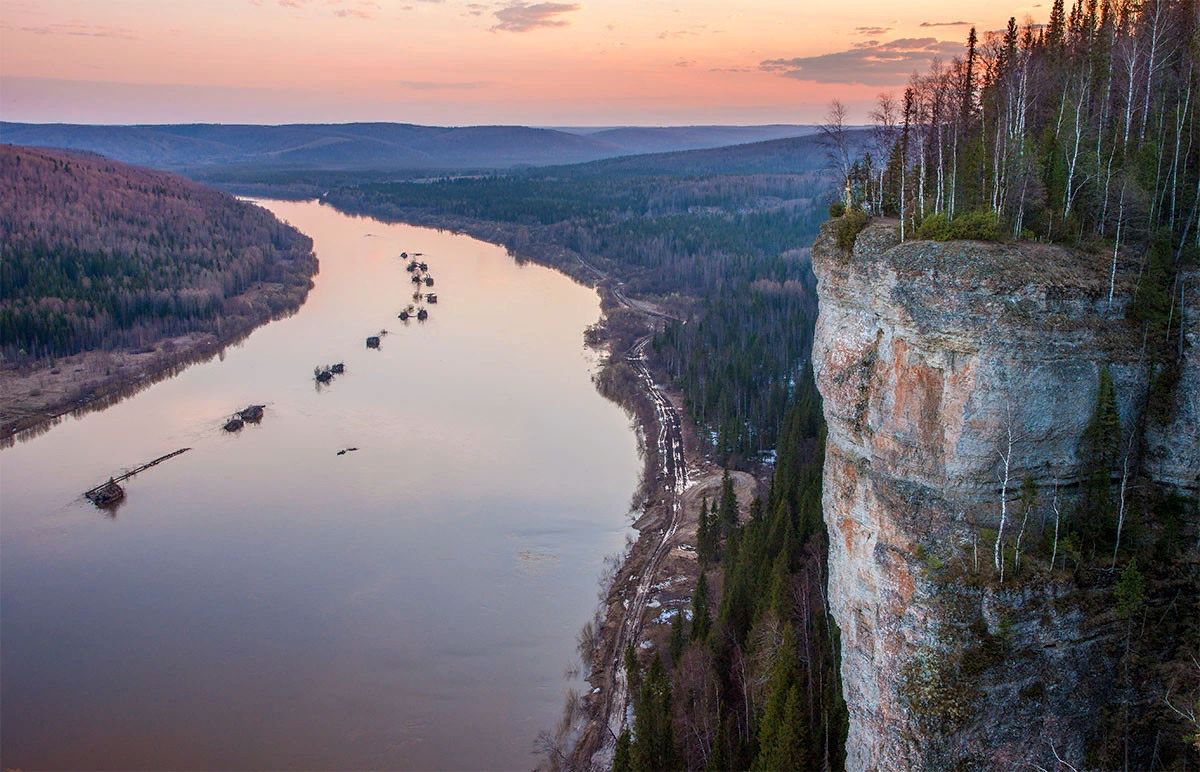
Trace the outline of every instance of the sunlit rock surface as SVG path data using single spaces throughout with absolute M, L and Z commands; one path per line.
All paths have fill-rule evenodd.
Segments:
M 1010 452 L 1008 529 L 1016 529 L 1014 501 L 1026 474 L 1036 482 L 1042 502 L 1036 522 L 1027 523 L 1025 539 L 1039 538 L 1056 488 L 1064 505 L 1077 495 L 1087 449 L 1081 438 L 1093 413 L 1102 366 L 1111 371 L 1123 425 L 1128 426 L 1145 399 L 1149 378 L 1138 335 L 1123 319 L 1130 288 L 1119 283 L 1110 304 L 1108 266 L 1102 260 L 1052 246 L 919 241 L 900 243 L 897 223 L 875 221 L 857 237 L 852 256 L 837 247 L 832 223 L 825 224 L 812 252 L 820 303 L 813 362 L 828 427 L 823 507 L 830 536 L 830 603 L 842 632 L 842 676 L 849 711 L 848 765 L 849 769 L 1010 768 L 1032 763 L 1053 768 L 1054 753 L 1082 762 L 1096 722 L 1092 712 L 1111 690 L 1109 644 L 1124 628 L 1102 611 L 1090 612 L 1072 581 L 1045 573 L 1002 585 L 989 578 L 999 518 L 1003 456 Z M 1189 308 L 1184 369 L 1171 424 L 1147 430 L 1145 469 L 1153 479 L 1195 495 L 1200 467 L 1197 433 L 1197 312 Z

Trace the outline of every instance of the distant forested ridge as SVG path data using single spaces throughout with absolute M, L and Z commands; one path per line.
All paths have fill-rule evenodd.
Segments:
M 85 350 L 144 345 L 164 336 L 203 331 L 227 338 L 285 311 L 298 307 L 311 287 L 317 264 L 310 239 L 263 209 L 175 175 L 133 167 L 96 156 L 0 145 L 0 350 L 7 359 L 67 355 Z

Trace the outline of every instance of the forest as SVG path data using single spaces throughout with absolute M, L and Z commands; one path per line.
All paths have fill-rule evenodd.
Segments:
M 635 698 L 635 723 L 619 737 L 613 770 L 728 769 L 843 769 L 847 717 L 839 673 L 839 630 L 829 613 L 825 592 L 827 545 L 821 506 L 824 434 L 819 395 L 809 374 L 798 381 L 779 435 L 777 462 L 766 502 L 756 500 L 742 525 L 728 472 L 717 502 L 703 503 L 697 548 L 702 571 L 693 594 L 691 620 L 675 615 L 666 652 L 656 652 L 643 669 L 632 647 L 625 652 L 625 666 Z M 721 582 L 720 593 L 710 590 L 709 576 Z
M 221 192 L 174 175 L 129 166 L 93 155 L 0 146 L 0 351 L 9 362 L 67 355 L 87 350 L 146 346 L 160 337 L 195 332 L 233 335 L 300 305 L 318 268 L 310 239 L 261 209 Z
M 868 152 L 858 156 L 845 128 L 845 109 L 835 101 L 826 131 L 842 185 L 840 210 L 899 218 L 904 238 L 1052 241 L 1078 247 L 1117 275 L 1127 254 L 1137 257 L 1136 271 L 1150 281 L 1144 293 L 1164 296 L 1155 303 L 1182 302 L 1181 268 L 1196 261 L 1200 245 L 1200 21 L 1193 0 L 1118 1 L 1078 0 L 1068 11 L 1062 0 L 1055 0 L 1046 26 L 1010 19 L 1006 31 L 978 36 L 972 27 L 962 55 L 945 64 L 935 59 L 928 74 L 914 73 L 902 95 L 882 93 L 871 116 L 875 126 Z

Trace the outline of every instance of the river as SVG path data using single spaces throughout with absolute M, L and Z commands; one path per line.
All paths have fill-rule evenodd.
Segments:
M 320 204 L 266 201 L 260 203 L 311 236 L 321 264 L 315 287 L 298 314 L 258 329 L 243 342 L 106 410 L 68 419 L 50 431 L 0 451 L 0 752 L 5 767 L 45 769 L 528 769 L 535 735 L 556 722 L 567 687 L 587 685 L 563 675 L 575 659 L 575 633 L 594 612 L 603 557 L 622 549 L 639 462 L 629 418 L 592 388 L 597 356 L 582 346 L 582 331 L 599 317 L 598 295 L 550 269 L 517 263 L 498 247 L 459 235 L 347 216 Z M 112 475 L 184 446 L 194 449 L 128 480 L 126 500 L 111 514 L 96 509 L 79 494 Z M 424 324 L 396 319 L 414 291 L 399 252 L 423 252 L 439 299 Z M 220 428 L 231 411 L 252 403 L 267 404 L 263 422 L 229 435 Z M 314 382 L 313 366 L 344 360 L 347 371 L 325 387 Z M 382 328 L 390 330 L 376 351 L 363 342 Z

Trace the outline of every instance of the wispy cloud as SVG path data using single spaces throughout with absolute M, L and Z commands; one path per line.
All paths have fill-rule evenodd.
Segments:
M 972 24 L 972 22 L 962 21 L 952 21 L 950 22 L 922 22 L 919 26 L 923 28 L 954 26 L 968 26 Z
M 8 25 L 0 25 L 5 28 L 14 29 L 38 35 L 61 35 L 134 40 L 136 36 L 133 31 L 125 28 L 118 28 L 74 22 L 43 25 L 15 27 Z
M 488 6 L 484 4 L 471 2 L 466 5 L 467 13 L 473 16 L 481 16 L 488 10 Z
M 677 39 L 689 36 L 696 36 L 708 30 L 708 25 L 704 24 L 696 24 L 684 29 L 671 31 L 669 30 L 660 32 L 657 36 L 658 39 L 663 40 L 672 38 Z
M 855 34 L 870 35 L 881 35 L 885 34 L 893 29 L 892 27 L 874 26 L 861 26 L 854 29 Z
M 560 18 L 563 14 L 580 10 L 582 6 L 575 3 L 542 2 L 534 4 L 514 3 L 493 13 L 498 22 L 490 29 L 494 31 L 525 32 L 540 28 L 561 27 L 569 25 L 567 20 Z
M 680 59 L 675 64 L 676 67 L 685 68 L 689 68 L 695 64 L 695 60 L 686 60 Z
M 931 38 L 903 38 L 884 43 L 869 42 L 855 47 L 850 50 L 815 56 L 765 60 L 758 65 L 762 70 L 782 73 L 786 77 L 822 83 L 864 84 L 874 86 L 889 86 L 901 84 L 913 70 L 924 70 L 934 56 L 949 57 L 963 53 L 964 46 L 961 42 L 943 41 Z

